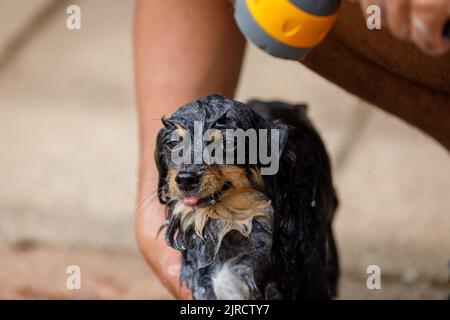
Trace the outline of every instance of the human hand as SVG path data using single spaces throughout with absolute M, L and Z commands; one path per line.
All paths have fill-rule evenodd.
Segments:
M 146 197 L 138 206 L 136 218 L 136 232 L 138 243 L 145 258 L 159 279 L 174 297 L 178 299 L 192 299 L 192 294 L 188 287 L 180 281 L 181 257 L 180 252 L 171 248 L 165 243 L 164 238 L 165 229 L 159 231 L 165 220 L 164 213 L 164 209 L 155 197 Z
M 443 30 L 450 17 L 450 0 L 354 0 L 347 0 L 350 2 L 359 2 L 364 14 L 366 14 L 367 7 L 371 5 L 378 5 L 382 8 L 383 20 L 387 25 L 394 36 L 402 40 L 410 41 L 420 48 L 424 52 L 431 55 L 441 55 L 450 50 L 450 41 L 443 37 Z

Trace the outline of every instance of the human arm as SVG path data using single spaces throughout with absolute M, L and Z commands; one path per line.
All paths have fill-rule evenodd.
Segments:
M 245 46 L 245 42 L 234 22 L 231 9 L 225 0 L 214 1 L 208 0 L 185 1 L 173 0 L 141 0 L 137 4 L 134 34 L 135 66 L 140 134 L 140 156 L 139 185 L 136 215 L 136 232 L 138 243 L 146 260 L 163 283 L 176 298 L 190 298 L 190 292 L 186 287 L 180 285 L 179 275 L 181 254 L 167 246 L 164 240 L 164 230 L 157 234 L 165 219 L 164 209 L 157 200 L 156 193 L 158 173 L 154 161 L 154 152 L 157 133 L 161 127 L 161 117 L 172 113 L 180 106 L 198 98 L 213 93 L 221 93 L 228 96 L 233 96 L 237 84 Z

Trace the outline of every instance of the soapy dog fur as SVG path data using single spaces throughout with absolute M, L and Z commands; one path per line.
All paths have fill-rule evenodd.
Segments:
M 337 200 L 333 186 L 329 159 L 321 139 L 306 116 L 305 106 L 294 106 L 279 102 L 266 103 L 252 100 L 248 105 L 217 95 L 211 95 L 183 106 L 169 118 L 163 118 L 164 128 L 160 131 L 157 140 L 156 160 L 159 172 L 158 195 L 160 202 L 167 205 L 166 241 L 171 246 L 181 251 L 183 255 L 181 279 L 192 290 L 194 299 L 328 299 L 336 295 L 339 270 L 337 252 L 331 225 L 337 205 Z M 227 129 L 276 129 L 280 131 L 279 168 L 275 175 L 261 175 L 262 163 L 226 164 L 173 164 L 171 153 L 174 143 L 171 139 L 172 133 L 177 130 L 182 135 L 193 134 L 195 121 L 200 121 L 205 129 L 219 129 L 221 134 Z

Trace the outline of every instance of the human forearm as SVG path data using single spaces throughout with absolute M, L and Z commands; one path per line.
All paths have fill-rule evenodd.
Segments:
M 236 87 L 245 44 L 244 40 L 235 26 L 230 8 L 226 1 L 197 0 L 193 1 L 165 0 L 143 0 L 138 2 L 136 16 L 134 45 L 135 49 L 135 67 L 139 115 L 141 152 L 140 159 L 138 206 L 136 221 L 136 230 L 139 244 L 148 262 L 172 292 L 179 297 L 186 297 L 175 287 L 178 280 L 176 261 L 179 257 L 178 253 L 168 248 L 163 239 L 163 231 L 157 238 L 157 233 L 164 220 L 164 213 L 155 196 L 150 194 L 156 192 L 158 175 L 153 158 L 156 136 L 161 126 L 160 118 L 165 115 L 171 115 L 179 106 L 202 96 L 212 93 L 221 93 L 225 95 L 232 96 Z

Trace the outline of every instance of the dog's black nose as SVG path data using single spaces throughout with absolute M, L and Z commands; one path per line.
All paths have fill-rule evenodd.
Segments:
M 200 179 L 200 178 L 195 172 L 191 172 L 183 171 L 178 173 L 175 179 L 176 183 L 177 183 L 180 190 L 185 191 L 190 191 L 194 189 L 198 186 Z

